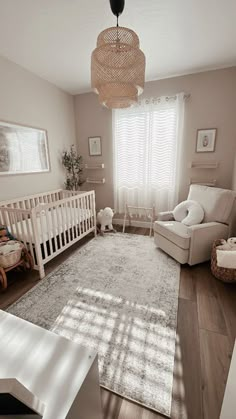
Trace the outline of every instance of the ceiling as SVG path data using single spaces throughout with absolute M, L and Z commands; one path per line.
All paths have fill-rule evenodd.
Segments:
M 95 47 L 98 33 L 107 27 L 115 25 L 116 21 L 110 10 L 109 0 L 0 0 L 0 54 L 56 85 L 66 91 L 73 94 L 81 93 L 90 90 L 90 62 L 91 52 Z M 236 13 L 236 0 L 164 0 L 126 0 L 125 10 L 120 18 L 120 25 L 129 27 L 135 30 L 139 36 L 142 49 L 146 56 L 146 80 L 153 80 L 178 75 L 192 73 L 209 69 L 221 68 L 236 65 L 236 27 L 235 23 Z

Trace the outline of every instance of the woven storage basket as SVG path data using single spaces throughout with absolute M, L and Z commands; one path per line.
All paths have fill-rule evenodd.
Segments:
M 18 249 L 14 251 L 8 253 L 4 255 L 0 255 L 0 266 L 5 269 L 6 269 L 14 265 L 19 262 L 21 258 L 22 248 L 24 246 L 20 245 L 22 246 Z M 10 242 L 5 242 L 0 244 L 0 248 L 3 246 Z M 14 243 L 20 243 L 16 241 L 11 241 L 12 245 Z
M 211 270 L 213 275 L 218 279 L 224 282 L 231 283 L 236 283 L 236 269 L 225 268 L 217 266 L 217 256 L 216 247 L 222 244 L 222 239 L 217 239 L 219 240 L 214 241 L 212 249 L 211 260 Z

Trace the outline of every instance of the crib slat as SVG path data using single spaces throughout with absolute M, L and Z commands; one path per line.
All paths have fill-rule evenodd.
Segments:
M 76 224 L 74 218 L 74 216 L 72 208 L 72 203 L 70 200 L 68 203 L 69 207 L 69 211 L 71 223 L 70 222 L 71 226 L 71 234 L 72 240 L 74 240 L 76 236 L 76 231 L 75 233 L 76 228 L 75 226 Z
M 91 197 L 89 194 L 88 199 L 88 211 L 87 209 L 88 213 L 88 221 L 89 229 L 93 228 L 92 227 L 91 220 Z
M 27 242 L 25 234 L 24 227 L 22 212 L 21 214 L 19 211 L 17 219 L 17 223 L 19 226 L 19 230 L 21 231 L 21 235 L 18 238 L 18 240 L 24 241 L 23 242 L 26 248 L 27 244 L 26 244 Z
M 88 197 L 86 194 L 84 198 L 85 202 L 85 215 L 86 231 L 90 230 L 89 229 L 89 219 L 88 215 L 89 213 L 88 208 L 89 206 L 88 201 Z
M 3 215 L 3 225 L 6 225 L 9 229 L 13 237 L 15 237 L 15 232 L 14 225 L 12 217 L 12 213 L 7 211 L 7 208 L 4 212 L 4 210 L 2 211 Z
M 16 237 L 18 240 L 20 236 L 20 232 L 19 229 L 17 215 L 19 214 L 16 212 L 14 212 L 12 213 L 14 226 L 15 228 Z
M 27 248 L 29 248 L 31 256 L 32 256 L 34 263 L 34 265 L 37 265 L 33 248 L 32 238 L 33 234 L 33 229 L 32 224 L 31 217 L 27 216 L 25 221 L 26 221 L 27 239 L 28 243 L 27 244 Z
M 65 208 L 63 203 L 61 206 L 61 222 L 62 236 L 63 239 L 62 242 L 64 247 L 66 244 L 66 233 L 65 216 Z
M 87 198 L 85 195 L 84 199 L 85 213 L 84 211 L 85 225 L 85 230 L 87 233 L 88 228 L 88 224 L 87 209 Z
M 95 198 L 95 194 L 93 190 L 92 193 L 92 207 L 93 219 L 92 217 L 93 222 L 93 226 L 95 229 L 95 236 L 96 234 L 96 213 Z
M 92 210 L 91 212 L 92 207 L 91 202 L 91 195 L 89 195 L 89 225 L 91 230 L 92 226 Z
M 55 213 L 57 222 L 56 223 L 59 239 L 59 249 L 63 248 L 62 247 L 61 230 L 61 225 L 60 214 L 58 205 L 55 205 L 55 211 L 56 211 Z
M 82 198 L 83 212 L 82 216 L 83 218 L 83 231 L 85 234 L 86 230 L 86 226 L 85 213 L 85 200 L 83 196 Z
M 76 236 L 77 239 L 81 234 L 81 214 L 80 203 L 80 199 L 79 197 L 75 197 L 72 202 L 73 202 L 73 214 L 75 226 Z
M 71 221 L 69 207 L 69 202 L 67 202 L 65 203 L 66 215 L 67 231 L 67 235 L 68 235 L 67 239 L 67 243 L 68 243 L 72 240 L 70 231 L 71 227 Z
M 58 246 L 57 237 L 58 233 L 56 229 L 56 212 L 55 214 L 56 210 L 55 207 L 51 207 L 50 210 L 52 221 L 53 237 L 54 238 L 55 252 L 56 254 L 58 251 Z
M 52 255 L 53 251 L 52 242 L 52 228 L 50 224 L 49 213 L 48 207 L 46 210 L 45 208 L 45 213 L 44 217 L 46 218 L 46 223 L 48 235 L 49 247 L 49 249 L 48 256 Z M 51 217 L 51 214 L 50 215 Z
M 38 238 L 39 242 L 43 249 L 44 257 L 43 259 L 47 257 L 48 256 L 47 251 L 47 247 L 45 237 L 45 228 L 43 220 L 42 211 L 41 209 L 40 209 L 36 211 L 36 218 L 38 223 L 38 218 L 40 221 L 40 225 L 38 231 L 39 229 L 39 236 Z M 39 214 L 39 218 L 38 216 Z
M 81 215 L 80 219 L 82 221 L 80 222 L 81 228 L 81 234 L 85 233 L 84 232 L 84 223 L 83 218 L 84 214 L 83 199 L 81 196 L 80 201 Z
M 88 197 L 84 196 L 84 221 L 85 231 L 89 230 L 88 229 L 87 216 L 87 207 L 86 198 Z

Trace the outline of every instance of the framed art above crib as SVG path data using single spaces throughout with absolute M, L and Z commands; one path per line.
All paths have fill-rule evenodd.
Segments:
M 47 130 L 17 124 L 8 122 L 0 121 L 0 175 L 8 175 L 21 174 L 34 173 L 49 172 L 50 168 L 48 147 Z

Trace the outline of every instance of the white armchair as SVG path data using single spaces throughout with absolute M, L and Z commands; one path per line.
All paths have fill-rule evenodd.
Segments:
M 228 238 L 230 234 L 231 224 L 235 210 L 234 207 L 236 197 L 236 193 L 230 190 L 204 186 L 202 185 L 191 185 L 188 197 L 187 199 L 199 202 L 203 207 L 205 215 L 202 223 L 192 226 L 187 226 L 179 222 L 175 221 L 172 212 L 163 212 L 158 214 L 158 219 L 154 224 L 154 238 L 156 245 L 182 264 L 188 263 L 190 265 L 194 265 L 209 260 L 211 255 L 211 249 L 213 241 L 220 238 Z

